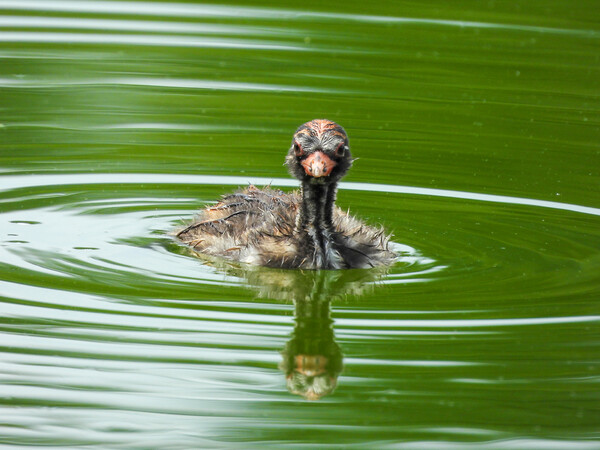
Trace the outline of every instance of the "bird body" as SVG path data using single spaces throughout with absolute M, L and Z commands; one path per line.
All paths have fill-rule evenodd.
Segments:
M 347 172 L 352 163 L 347 136 L 342 127 L 328 120 L 314 120 L 301 126 L 296 132 L 286 159 L 290 173 L 301 181 L 301 190 L 289 194 L 267 187 L 261 189 L 251 186 L 223 197 L 220 202 L 201 211 L 193 223 L 176 233 L 178 239 L 202 253 L 247 263 L 279 268 L 324 269 L 365 268 L 392 264 L 396 256 L 389 248 L 389 238 L 382 229 L 368 226 L 334 205 L 337 181 Z

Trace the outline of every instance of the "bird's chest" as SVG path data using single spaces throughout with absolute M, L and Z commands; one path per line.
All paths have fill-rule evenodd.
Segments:
M 344 260 L 337 249 L 334 237 L 332 233 L 326 230 L 309 227 L 307 227 L 305 239 L 302 240 L 300 245 L 304 247 L 303 252 L 306 253 L 306 260 L 309 264 L 311 269 L 340 269 L 345 267 Z

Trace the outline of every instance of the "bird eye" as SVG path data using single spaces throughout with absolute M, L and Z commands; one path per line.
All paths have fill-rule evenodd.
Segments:
M 346 148 L 346 147 L 345 143 L 340 143 L 342 144 L 339 144 L 335 151 L 335 156 L 340 157 L 344 156 Z
M 297 141 L 294 141 L 294 152 L 297 157 L 300 157 L 304 155 L 304 151 L 301 146 Z

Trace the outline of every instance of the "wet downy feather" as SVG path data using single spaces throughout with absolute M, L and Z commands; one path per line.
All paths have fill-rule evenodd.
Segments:
M 366 268 L 392 264 L 397 256 L 389 248 L 389 236 L 380 228 L 375 228 L 367 225 L 335 206 L 336 184 L 352 165 L 347 136 L 343 128 L 333 122 L 325 120 L 314 120 L 303 125 L 296 131 L 286 161 L 291 174 L 301 181 L 301 190 L 287 194 L 271 187 L 257 188 L 252 185 L 223 197 L 220 202 L 201 211 L 192 224 L 176 232 L 177 238 L 199 252 L 252 264 L 284 268 L 319 269 Z

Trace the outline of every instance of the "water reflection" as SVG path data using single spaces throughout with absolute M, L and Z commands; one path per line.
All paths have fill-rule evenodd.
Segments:
M 330 301 L 326 299 L 313 299 L 295 302 L 295 323 L 294 330 L 282 353 L 283 359 L 279 367 L 285 373 L 288 390 L 292 393 L 303 396 L 306 400 L 317 400 L 333 391 L 337 384 L 337 380 L 343 368 L 343 357 L 340 347 L 335 341 L 333 326 L 330 311 Z
M 336 343 L 330 306 L 333 300 L 342 300 L 351 296 L 359 296 L 373 290 L 387 273 L 387 268 L 309 271 L 270 269 L 220 259 L 197 253 L 187 249 L 182 250 L 193 255 L 226 275 L 244 279 L 245 283 L 256 291 L 260 298 L 294 302 L 295 325 L 289 339 L 281 353 L 282 357 L 279 367 L 285 375 L 288 390 L 309 400 L 317 400 L 333 392 L 337 385 L 337 380 L 343 369 L 343 356 L 340 346 Z

